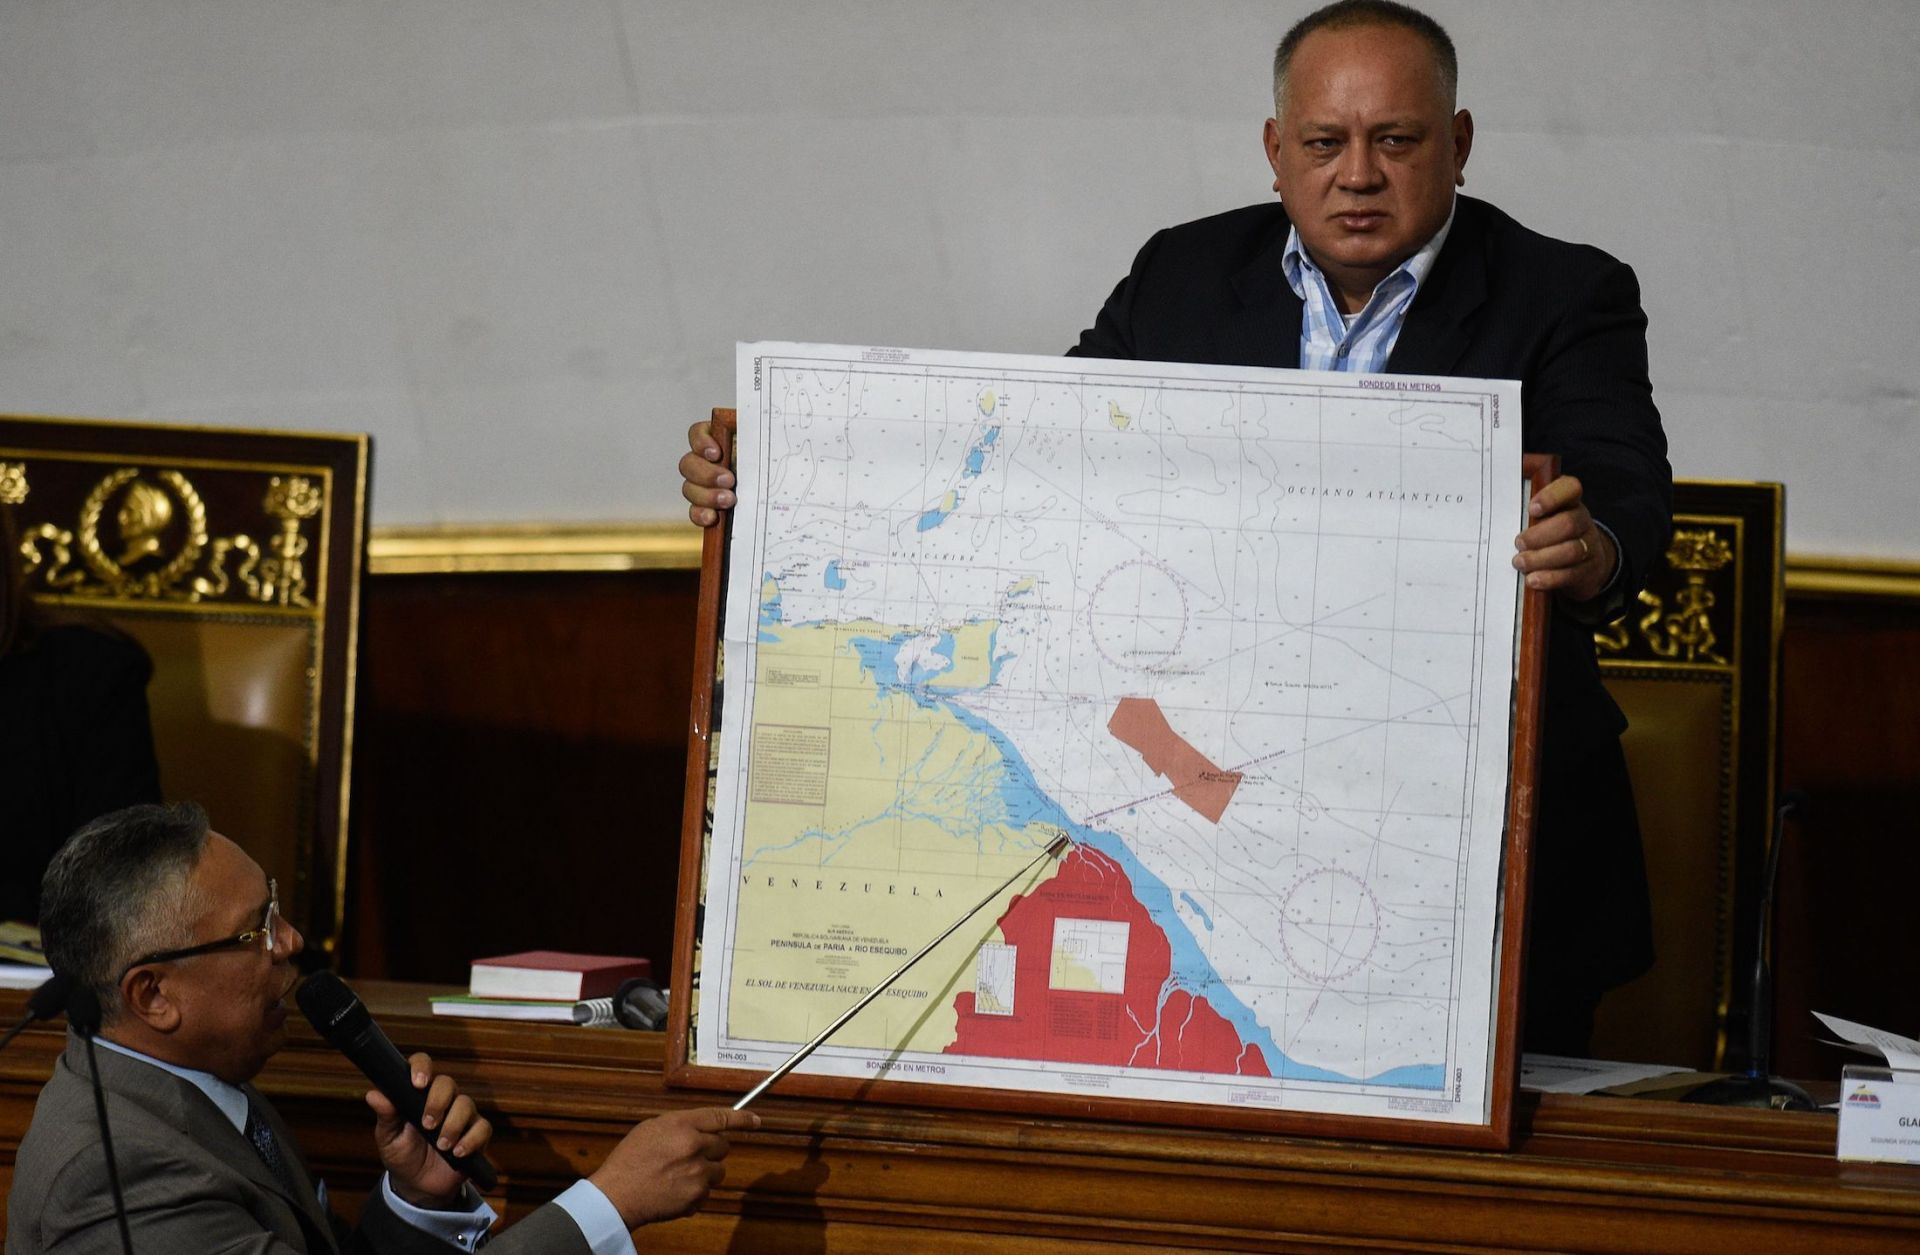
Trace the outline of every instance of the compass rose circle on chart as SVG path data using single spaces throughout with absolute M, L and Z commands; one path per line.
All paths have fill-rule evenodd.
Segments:
M 1186 639 L 1190 612 L 1184 584 L 1170 569 L 1158 561 L 1143 558 L 1121 563 L 1104 574 L 1093 588 L 1085 618 L 1093 645 L 1105 661 L 1114 666 L 1138 672 L 1157 672 L 1176 662 Z
M 1351 873 L 1324 867 L 1301 876 L 1287 891 L 1281 905 L 1280 939 L 1285 965 L 1304 979 L 1323 984 L 1338 982 L 1356 973 L 1368 962 L 1379 939 L 1381 919 L 1378 901 L 1370 887 Z

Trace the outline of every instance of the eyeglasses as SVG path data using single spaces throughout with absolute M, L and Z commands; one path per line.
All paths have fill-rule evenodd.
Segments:
M 127 965 L 120 974 L 121 979 L 134 968 L 145 965 L 173 961 L 233 948 L 243 948 L 259 944 L 270 958 L 273 953 L 280 921 L 276 879 L 268 878 L 269 902 L 261 925 L 231 937 L 183 948 L 158 952 L 147 955 Z

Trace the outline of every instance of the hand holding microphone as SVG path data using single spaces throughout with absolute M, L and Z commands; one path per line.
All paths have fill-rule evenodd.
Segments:
M 428 1208 L 443 1207 L 458 1196 L 464 1177 L 491 1191 L 498 1179 L 482 1153 L 491 1137 L 491 1125 L 448 1076 L 434 1074 L 431 1059 L 423 1052 L 404 1058 L 349 988 L 329 971 L 310 975 L 295 995 L 298 1005 L 323 1038 L 353 1061 L 375 1086 L 367 1101 L 377 1114 L 376 1143 L 398 1194 L 409 1202 Z M 635 1125 L 589 1178 L 630 1227 L 690 1214 L 723 1177 L 730 1134 L 760 1127 L 754 1113 L 709 1107 L 673 1111 Z
M 376 1149 L 398 1195 L 413 1205 L 428 1209 L 461 1207 L 463 1181 L 468 1177 L 490 1189 L 494 1183 L 494 1172 L 483 1153 L 492 1136 L 492 1123 L 480 1115 L 472 1097 L 460 1092 L 451 1075 L 434 1073 L 432 1059 L 422 1051 L 408 1056 L 415 1093 L 422 1095 L 421 1113 L 417 1124 L 379 1089 L 370 1090 L 365 1099 L 377 1117 L 374 1136 Z
M 323 1038 L 348 1057 L 375 1086 L 367 1100 L 378 1118 L 375 1143 L 397 1191 L 408 1202 L 427 1207 L 439 1206 L 458 1196 L 463 1179 L 471 1179 L 484 1191 L 496 1186 L 497 1174 L 481 1153 L 491 1136 L 491 1127 L 448 1075 L 433 1076 L 431 1059 L 423 1053 L 404 1058 L 351 990 L 329 971 L 308 976 L 295 995 L 299 1007 Z

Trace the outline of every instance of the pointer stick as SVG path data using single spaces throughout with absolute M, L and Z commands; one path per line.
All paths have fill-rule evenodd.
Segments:
M 833 1034 L 935 948 L 1041 861 L 1056 855 L 1069 844 L 1069 837 L 1062 833 L 1040 853 L 873 988 L 736 1102 L 731 1109 L 735 1111 L 743 1110 L 773 1084 L 801 1063 Z

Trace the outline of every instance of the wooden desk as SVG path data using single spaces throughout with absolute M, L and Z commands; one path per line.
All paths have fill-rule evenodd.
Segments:
M 1340 1251 L 1821 1252 L 1920 1251 L 1920 1168 L 1841 1164 L 1833 1159 L 1834 1116 L 1711 1110 L 1625 1099 L 1526 1095 L 1521 1106 L 1522 1138 L 1513 1153 L 1425 1150 L 1062 1120 L 1040 1120 L 780 1099 L 759 1102 L 764 1129 L 736 1140 L 727 1180 L 700 1215 L 649 1231 L 645 1252 L 817 1253 L 979 1252 Z M 494 1204 L 510 1218 L 523 1215 L 595 1165 L 636 1119 L 713 1099 L 664 1089 L 660 1035 L 432 1018 L 424 1012 L 421 987 L 365 985 L 361 991 L 402 1049 L 425 1049 L 452 1068 L 500 1126 L 492 1152 L 503 1182 Z M 345 1061 L 297 1023 L 290 1043 L 259 1081 L 298 1130 L 308 1157 L 345 1206 L 354 1207 L 374 1181 L 363 1084 Z M 60 1030 L 36 1028 L 0 1057 L 0 1176 L 6 1183 L 37 1092 L 64 1040 Z M 17 1019 L 25 996 L 0 993 L 0 1021 Z

